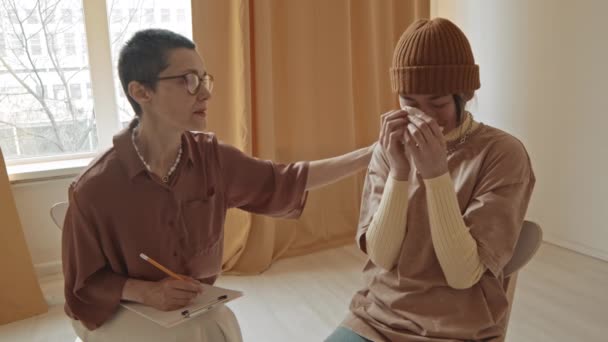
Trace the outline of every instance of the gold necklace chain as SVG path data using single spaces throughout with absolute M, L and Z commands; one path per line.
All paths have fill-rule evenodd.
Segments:
M 466 142 L 468 138 L 472 132 L 473 124 L 473 119 L 471 114 L 467 112 L 466 113 L 471 116 L 469 124 L 467 128 L 461 136 L 456 140 L 458 141 L 448 148 L 447 149 L 447 154 L 451 154 L 452 153 L 461 145 Z

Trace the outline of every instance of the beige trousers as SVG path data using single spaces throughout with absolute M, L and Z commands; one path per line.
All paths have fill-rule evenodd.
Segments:
M 121 306 L 114 317 L 97 329 L 90 331 L 82 325 L 80 321 L 72 320 L 72 325 L 79 338 L 84 342 L 120 342 L 124 341 L 135 342 L 186 342 L 242 342 L 242 337 L 239 325 L 233 312 L 224 305 L 218 305 L 213 309 L 172 328 L 165 328 Z

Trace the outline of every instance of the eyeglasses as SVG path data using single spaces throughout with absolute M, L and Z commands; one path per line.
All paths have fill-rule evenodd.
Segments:
M 190 95 L 196 95 L 199 91 L 202 84 L 210 94 L 212 92 L 214 83 L 214 79 L 212 75 L 206 72 L 204 73 L 202 77 L 197 74 L 199 73 L 192 71 L 185 74 L 173 76 L 169 76 L 157 78 L 158 81 L 165 80 L 182 78 L 184 80 L 186 89 Z

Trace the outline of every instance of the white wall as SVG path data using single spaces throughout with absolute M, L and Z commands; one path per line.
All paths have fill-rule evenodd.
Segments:
M 54 224 L 51 219 L 49 214 L 51 206 L 55 203 L 67 200 L 67 190 L 72 179 L 60 179 L 55 180 L 12 185 L 12 189 L 18 211 L 21 221 L 28 246 L 37 272 L 41 275 L 53 274 L 61 271 L 61 232 Z
M 545 231 L 546 240 L 608 261 L 608 154 L 602 137 L 608 126 L 608 27 L 605 23 L 608 13 L 608 1 L 598 0 L 569 1 L 565 0 L 458 0 L 433 0 L 431 8 L 432 15 L 449 18 L 461 27 L 469 38 L 477 61 L 480 66 L 482 88 L 477 94 L 477 105 L 472 108 L 478 119 L 512 133 L 524 142 L 530 152 L 537 178 L 537 184 L 528 217 L 539 222 Z

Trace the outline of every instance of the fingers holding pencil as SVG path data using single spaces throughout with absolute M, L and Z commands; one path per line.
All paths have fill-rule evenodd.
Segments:
M 144 293 L 144 303 L 162 310 L 173 310 L 181 308 L 187 305 L 204 290 L 198 281 L 190 277 L 173 272 L 158 262 L 141 252 L 140 257 L 169 276 L 161 281 L 151 283 L 151 284 Z
M 149 284 L 143 293 L 143 304 L 154 307 L 163 311 L 170 311 L 182 308 L 190 304 L 199 294 L 202 290 L 202 287 L 188 280 L 177 280 L 172 277 L 168 277 L 160 281 L 147 283 Z

